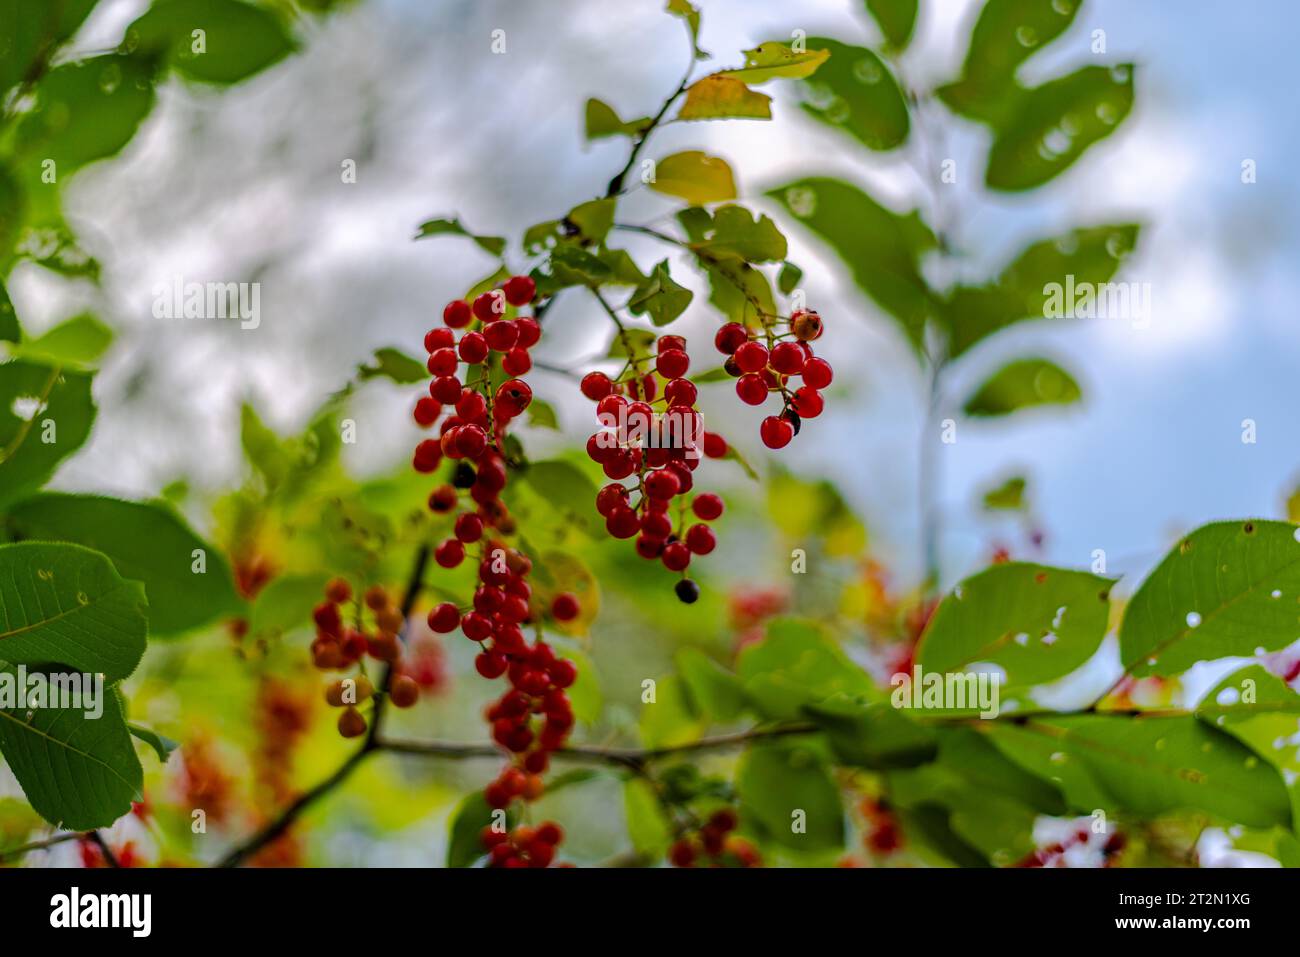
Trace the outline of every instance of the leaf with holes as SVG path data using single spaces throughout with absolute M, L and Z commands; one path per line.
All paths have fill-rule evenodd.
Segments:
M 1277 650 L 1293 643 L 1300 634 L 1297 612 L 1300 590 L 1300 532 L 1293 524 L 1276 521 L 1254 520 L 1212 523 L 1201 527 L 1182 540 L 1147 578 L 1128 603 L 1120 631 L 1121 658 L 1126 669 L 1135 676 L 1180 674 L 1199 661 L 1235 656 L 1254 656 L 1258 649 Z
M 731 77 L 749 84 L 760 84 L 775 79 L 802 79 L 815 73 L 831 56 L 831 51 L 806 49 L 798 52 L 785 44 L 773 41 L 764 43 L 753 49 L 745 51 L 745 67 L 722 71 L 720 75 Z
M 917 646 L 916 661 L 926 672 L 956 673 L 982 662 L 996 665 L 1005 672 L 1003 691 L 1052 682 L 1079 667 L 1095 653 L 1105 633 L 1109 610 L 1109 592 L 1114 580 L 1082 572 L 1020 562 L 996 565 L 961 582 L 939 605 Z

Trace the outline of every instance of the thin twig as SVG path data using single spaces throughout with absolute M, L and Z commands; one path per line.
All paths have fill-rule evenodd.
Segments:
M 97 846 L 104 858 L 107 865 L 112 868 L 121 868 L 121 864 L 98 830 L 87 832 L 87 837 Z
M 30 852 L 47 849 L 69 841 L 76 840 L 83 836 L 81 832 L 64 832 L 45 839 L 5 850 L 0 850 L 0 863 L 20 857 Z

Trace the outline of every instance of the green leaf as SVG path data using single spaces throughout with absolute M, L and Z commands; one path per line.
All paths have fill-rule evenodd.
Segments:
M 1068 168 L 1092 145 L 1110 135 L 1130 111 L 1133 100 L 1133 64 L 1123 64 L 1112 67 L 1091 66 L 1028 91 L 1019 97 L 1015 109 L 998 128 L 990 151 L 985 181 L 989 188 L 1001 191 L 1022 191 L 1042 185 Z
M 171 753 L 179 747 L 179 743 L 147 727 L 134 723 L 128 723 L 127 727 L 130 734 L 145 743 L 154 750 L 160 762 L 165 764 L 168 760 Z
M 675 657 L 675 663 L 689 694 L 694 712 L 706 715 L 720 723 L 734 721 L 746 710 L 748 703 L 743 684 L 737 675 L 731 672 L 696 648 L 687 647 L 680 650 Z
M 920 272 L 919 261 L 922 254 L 935 246 L 934 236 L 915 211 L 904 216 L 885 208 L 859 189 L 841 180 L 818 177 L 797 180 L 766 193 L 781 202 L 791 214 L 828 244 L 850 269 L 857 284 L 869 297 L 898 321 L 906 337 L 918 349 L 921 344 L 925 320 L 930 310 L 931 294 Z
M 909 131 L 909 116 L 907 104 L 895 78 L 880 57 L 867 48 L 849 45 L 827 38 L 810 38 L 807 42 L 834 54 L 829 61 L 807 84 L 807 93 L 801 106 L 810 115 L 833 127 L 841 128 L 871 150 L 889 150 L 905 142 Z
M 684 681 L 674 676 L 670 676 L 657 680 L 655 690 L 655 701 L 643 702 L 639 724 L 639 732 L 642 743 L 646 748 L 671 747 L 688 743 L 699 739 L 707 726 L 706 721 L 693 710 L 693 703 Z
M 30 0 L 0 0 L 0 93 L 27 77 L 39 59 L 53 52 L 58 45 L 72 36 L 98 0 L 69 0 L 59 3 L 47 3 Z
M 51 824 L 79 831 L 108 826 L 130 810 L 132 802 L 142 799 L 143 772 L 133 747 L 117 696 L 104 689 L 103 714 L 93 719 L 80 709 L 47 708 L 0 711 L 0 750 L 32 807 Z
M 936 752 L 937 741 L 931 730 L 908 718 L 890 704 L 837 695 L 817 704 L 805 705 L 803 710 L 825 733 L 837 761 L 849 766 L 878 770 L 914 767 L 932 760 Z
M 21 329 L 12 303 L 2 280 L 0 280 L 0 341 L 18 343 L 22 337 Z M 3 223 L 3 209 L 0 209 L 0 223 Z
M 0 505 L 29 493 L 46 482 L 62 460 L 81 446 L 89 435 L 96 411 L 91 392 L 91 375 L 24 360 L 0 363 Z
M 590 725 L 594 724 L 600 719 L 604 702 L 595 666 L 588 655 L 569 644 L 555 646 L 555 651 L 558 657 L 573 661 L 577 669 L 577 678 L 567 691 L 573 713 L 576 719 Z M 580 589 L 565 589 L 577 592 L 581 596 Z
M 916 21 L 918 9 L 917 0 L 866 0 L 867 8 L 879 26 L 890 47 L 900 51 L 906 47 L 911 37 Z
M 696 150 L 690 150 L 673 154 L 663 158 L 656 165 L 653 180 L 647 184 L 652 189 L 663 194 L 681 198 L 694 205 L 704 204 L 734 199 L 737 194 L 733 175 L 730 167 L 725 161 Z
M 133 673 L 145 650 L 147 626 L 145 592 L 139 582 L 123 580 L 107 556 L 79 545 L 28 542 L 0 545 L 0 621 L 0 660 L 11 664 L 40 665 L 52 662 L 86 673 L 103 673 L 110 684 Z
M 685 101 L 679 111 L 677 120 L 701 120 L 726 118 L 771 119 L 771 97 L 749 89 L 740 79 L 720 74 L 714 74 L 702 78 L 687 88 Z
M 783 295 L 789 295 L 798 285 L 803 275 L 802 269 L 790 262 L 784 262 L 778 276 L 778 288 Z
M 409 384 L 426 381 L 429 377 L 425 364 L 394 348 L 386 347 L 375 350 L 373 364 L 363 365 L 358 368 L 358 376 L 362 381 L 377 377 L 383 377 L 399 384 Z
M 534 396 L 527 409 L 528 424 L 533 427 L 544 428 L 555 430 L 560 428 L 556 411 L 551 404 Z
M 59 183 L 85 164 L 117 154 L 131 139 L 154 105 L 153 67 L 138 57 L 108 54 L 62 64 L 49 71 L 34 89 L 41 109 L 22 114 L 14 134 L 14 153 L 22 158 L 16 166 L 33 181 L 39 181 L 45 161 L 52 161 Z
M 1025 729 L 1053 742 L 1056 751 L 1083 765 L 1113 804 L 1138 815 L 1153 816 L 1176 810 L 1201 810 L 1238 824 L 1254 827 L 1291 826 L 1291 807 L 1287 791 L 1277 770 L 1235 739 L 1193 717 L 1145 717 L 1134 719 L 1127 716 L 1076 715 L 1026 720 Z
M 585 112 L 585 136 L 588 141 L 618 135 L 633 137 L 640 135 L 648 126 L 651 121 L 648 116 L 629 121 L 623 121 L 612 107 L 603 101 L 595 98 L 591 98 L 586 101 Z
M 122 577 L 143 583 L 149 602 L 149 623 L 151 634 L 174 634 L 199 627 L 219 617 L 235 613 L 241 607 L 229 565 L 220 550 L 198 537 L 171 508 L 158 502 L 138 503 L 91 495 L 43 493 L 15 504 L 9 514 L 10 531 L 16 538 L 76 543 L 106 554 Z
M 465 228 L 458 218 L 439 218 L 426 221 L 420 225 L 414 239 L 418 240 L 446 234 L 457 235 L 472 239 L 479 247 L 494 256 L 501 256 L 505 249 L 506 241 L 503 237 L 478 235 L 471 232 Z
M 775 41 L 764 43 L 753 49 L 745 51 L 745 67 L 722 71 L 718 75 L 734 78 L 748 84 L 761 84 L 776 79 L 802 79 L 811 75 L 831 57 L 830 50 L 806 50 L 797 53 L 787 45 Z
M 964 413 L 968 416 L 980 417 L 1003 416 L 1022 409 L 1038 405 L 1067 405 L 1080 401 L 1082 391 L 1072 376 L 1058 365 L 1046 359 L 1020 359 L 1007 364 L 986 380 L 964 406 Z
M 793 720 L 804 717 L 804 706 L 817 704 L 839 694 L 852 698 L 867 698 L 875 695 L 875 688 L 868 674 L 848 658 L 821 627 L 812 622 L 795 619 L 777 619 L 770 622 L 763 640 L 745 646 L 738 657 L 737 672 L 749 697 L 765 716 L 772 719 Z
M 586 530 L 591 527 L 597 488 L 588 475 L 569 462 L 557 459 L 530 463 L 523 475 L 524 480 L 555 509 L 566 516 L 566 521 Z
M 743 207 L 729 204 L 718 208 L 713 215 L 711 222 L 697 239 L 690 244 L 697 254 L 715 260 L 720 257 L 735 257 L 750 263 L 774 262 L 783 260 L 787 254 L 787 240 L 770 218 L 764 214 L 755 215 Z
M 1002 691 L 1052 682 L 1076 669 L 1095 653 L 1107 628 L 1111 579 L 1090 574 L 1034 564 L 1016 562 L 996 565 L 961 582 L 939 605 L 917 647 L 916 662 L 926 673 L 959 673 L 978 663 L 993 663 L 1005 671 Z
M 486 853 L 481 842 L 481 831 L 493 824 L 493 810 L 486 802 L 481 791 L 473 791 L 464 797 L 453 812 L 449 824 L 449 836 L 446 866 L 450 868 L 462 868 L 470 866 Z M 516 818 L 516 813 L 509 809 L 506 813 L 506 825 L 512 827 Z
M 625 820 L 630 840 L 636 852 L 655 862 L 663 858 L 672 840 L 672 824 L 666 817 L 652 785 L 642 777 L 632 777 L 625 782 L 623 790 Z
M 698 47 L 698 37 L 700 25 L 700 16 L 699 9 L 687 0 L 667 0 L 666 9 L 668 13 L 685 21 L 690 35 L 695 57 L 700 60 L 709 58 L 709 55 Z
M 598 244 L 603 242 L 613 224 L 616 201 L 612 198 L 600 198 L 583 203 L 571 210 L 566 217 L 566 222 L 577 229 L 577 240 L 587 243 Z
M 797 850 L 812 852 L 842 848 L 844 841 L 844 818 L 838 789 L 828 768 L 816 750 L 801 741 L 751 746 L 743 756 L 735 779 L 744 819 L 758 823 L 772 841 Z M 807 830 L 795 828 L 801 822 Z
M 648 315 L 655 326 L 662 326 L 672 322 L 686 310 L 693 297 L 692 291 L 680 285 L 671 276 L 667 258 L 654 267 L 647 282 L 635 291 L 627 304 L 630 312 L 635 315 Z
M 1200 527 L 1181 541 L 1146 579 L 1128 603 L 1120 631 L 1121 658 L 1127 671 L 1136 676 L 1180 674 L 1199 661 L 1235 656 L 1253 657 L 1259 649 L 1270 652 L 1290 645 L 1296 638 L 1296 609 L 1300 594 L 1300 532 L 1290 523 L 1260 520 L 1216 522 Z
M 255 637 L 275 637 L 299 628 L 310 627 L 312 610 L 319 603 L 329 576 L 323 573 L 281 575 L 275 578 L 257 593 L 249 614 L 249 635 Z
M 82 314 L 69 319 L 50 329 L 37 338 L 26 340 L 14 351 L 15 357 L 78 369 L 94 366 L 111 344 L 113 337 L 112 330 L 90 314 Z
M 295 50 L 295 44 L 278 18 L 267 9 L 237 0 L 154 0 L 149 10 L 126 30 L 126 43 L 143 51 L 161 54 L 171 68 L 187 79 L 218 85 L 228 85 L 240 82 L 280 61 Z
M 1015 77 L 1018 66 L 1063 33 L 1073 22 L 1082 0 L 1059 0 L 1049 3 L 1042 0 L 987 0 L 975 25 L 964 61 L 961 80 L 940 89 L 939 94 L 946 104 L 959 114 L 987 122 L 998 120 L 1014 101 L 1018 92 Z
M 1012 476 L 997 486 L 984 493 L 982 497 L 983 507 L 988 510 L 1009 510 L 1016 511 L 1025 508 L 1024 495 L 1027 483 L 1023 476 Z

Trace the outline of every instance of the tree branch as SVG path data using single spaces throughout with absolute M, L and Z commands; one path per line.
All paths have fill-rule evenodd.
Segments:
M 84 835 L 80 832 L 64 832 L 45 839 L 5 850 L 0 850 L 0 863 L 18 858 L 30 852 L 47 849 L 80 838 Z

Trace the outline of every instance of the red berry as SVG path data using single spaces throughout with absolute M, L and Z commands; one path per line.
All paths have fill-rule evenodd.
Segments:
M 712 552 L 716 546 L 716 537 L 712 529 L 708 525 L 698 524 L 688 529 L 685 538 L 685 543 L 690 552 L 697 555 L 706 555 Z
M 695 496 L 692 505 L 693 510 L 697 517 L 706 521 L 711 521 L 720 517 L 724 510 L 723 500 L 717 495 L 713 493 L 703 493 Z
M 457 402 L 461 395 L 462 387 L 460 380 L 453 375 L 443 375 L 432 382 L 430 386 L 430 393 L 432 397 L 445 405 Z
M 445 634 L 449 633 L 455 629 L 460 622 L 460 614 L 455 605 L 449 602 L 443 602 L 429 612 L 427 620 L 428 625 L 433 632 Z
M 483 520 L 477 515 L 472 513 L 464 513 L 457 517 L 454 527 L 456 538 L 463 543 L 472 543 L 481 539 L 484 528 Z
M 486 357 L 489 351 L 486 339 L 482 333 L 476 331 L 472 331 L 464 334 L 460 341 L 458 348 L 459 357 L 467 363 L 472 364 L 481 363 Z
M 490 349 L 500 352 L 505 352 L 513 348 L 518 338 L 518 330 L 513 320 L 501 320 L 484 326 L 483 335 Z
M 596 498 L 596 508 L 601 515 L 608 516 L 615 510 L 619 508 L 625 508 L 628 500 L 628 491 L 626 487 L 616 483 L 610 483 L 601 488 Z
M 667 351 L 673 350 L 686 351 L 686 341 L 684 337 L 673 335 L 664 335 L 659 338 L 656 345 L 657 354 L 661 354 Z
M 748 341 L 748 332 L 744 326 L 738 323 L 732 322 L 721 326 L 715 336 L 715 345 L 719 352 L 728 355 L 734 354 L 739 346 Z
M 451 376 L 457 371 L 458 359 L 456 350 L 446 346 L 431 353 L 426 362 L 427 369 L 433 376 Z
M 786 375 L 793 375 L 798 374 L 803 370 L 806 358 L 803 348 L 798 344 L 789 341 L 778 343 L 772 350 L 769 357 L 772 368 L 779 373 Z
M 521 306 L 532 302 L 536 291 L 536 283 L 530 276 L 512 276 L 504 283 L 502 288 L 507 302 L 515 306 Z
M 580 390 L 584 396 L 594 401 L 599 401 L 612 393 L 613 384 L 605 373 L 597 371 L 586 374 L 580 382 Z
M 728 448 L 726 441 L 722 436 L 716 433 L 705 431 L 703 438 L 703 449 L 704 455 L 710 458 L 722 458 L 727 454 Z
M 427 332 L 424 341 L 426 353 L 432 353 L 440 348 L 455 346 L 455 335 L 449 328 L 437 327 Z
M 527 349 L 532 347 L 540 340 L 541 332 L 540 326 L 536 319 L 531 317 L 522 317 L 515 320 L 518 331 L 517 346 Z
M 647 510 L 641 519 L 641 530 L 644 537 L 658 541 L 661 545 L 672 533 L 672 522 L 666 513 Z M 656 549 L 650 557 L 656 557 L 660 553 Z
M 689 565 L 691 558 L 691 553 L 687 545 L 680 541 L 670 543 L 665 546 L 661 558 L 665 567 L 672 571 L 682 571 Z
M 460 623 L 463 632 L 470 640 L 483 641 L 492 634 L 493 626 L 491 619 L 476 611 L 471 611 L 463 616 Z
M 741 345 L 734 354 L 736 364 L 744 373 L 755 373 L 767 367 L 769 356 L 768 351 L 765 346 L 755 341 L 750 341 Z
M 696 853 L 691 843 L 684 838 L 675 842 L 670 848 L 669 857 L 674 866 L 682 868 L 691 867 L 695 861 Z
M 645 488 L 651 498 L 666 500 L 671 498 L 681 490 L 681 482 L 675 473 L 666 469 L 660 469 L 648 474 L 645 479 Z
M 441 404 L 431 397 L 422 397 L 417 401 L 414 411 L 414 419 L 421 427 L 429 427 L 435 422 L 441 412 Z
M 665 397 L 669 406 L 678 405 L 689 407 L 693 406 L 697 400 L 698 394 L 696 386 L 686 378 L 677 378 L 668 382 L 665 388 Z
M 791 331 L 800 341 L 811 341 L 820 337 L 823 330 L 822 320 L 816 312 L 799 310 L 792 315 L 790 322 Z
M 826 360 L 819 358 L 812 358 L 805 363 L 802 374 L 805 385 L 811 388 L 820 390 L 825 388 L 831 384 L 833 377 L 832 367 Z
M 456 444 L 461 455 L 476 460 L 485 451 L 487 444 L 487 437 L 485 431 L 477 425 L 471 425 L 460 426 L 457 431 Z
M 689 357 L 686 352 L 679 349 L 671 349 L 660 352 L 656 360 L 656 369 L 665 379 L 675 379 L 684 375 L 689 367 Z
M 432 439 L 426 439 L 419 443 L 415 450 L 413 458 L 413 465 L 416 470 L 422 473 L 433 472 L 438 466 L 442 457 L 442 453 L 439 443 Z
M 808 386 L 804 386 L 795 391 L 792 406 L 796 413 L 802 418 L 815 418 L 823 412 L 824 404 L 822 396 L 818 391 Z
M 618 424 L 624 410 L 629 404 L 623 396 L 615 394 L 609 394 L 599 400 L 596 409 L 598 419 L 609 428 Z
M 552 683 L 558 688 L 562 689 L 570 687 L 577 678 L 577 668 L 573 661 L 566 659 L 558 659 L 548 666 L 548 672 Z
M 607 516 L 606 525 L 607 530 L 614 538 L 626 539 L 636 535 L 640 529 L 640 522 L 635 512 L 628 508 L 619 508 Z
M 507 413 L 507 418 L 517 415 L 526 409 L 532 400 L 531 388 L 522 380 L 515 377 L 504 382 L 499 386 L 495 395 L 498 415 L 502 412 Z
M 505 373 L 512 376 L 521 376 L 525 374 L 531 369 L 532 364 L 528 349 L 517 346 L 508 351 L 502 359 L 502 368 Z
M 556 596 L 552 604 L 551 611 L 553 617 L 559 621 L 570 621 L 577 617 L 580 611 L 579 603 L 576 597 L 570 593 L 563 593 Z
M 768 387 L 761 376 L 751 373 L 742 376 L 737 380 L 736 389 L 737 394 L 742 401 L 750 405 L 760 405 L 767 399 Z
M 460 328 L 468 325 L 472 318 L 471 306 L 463 300 L 453 300 L 444 308 L 443 321 L 449 328 Z
M 451 485 L 443 485 L 436 488 L 430 495 L 428 503 L 431 510 L 438 513 L 443 513 L 449 511 L 455 506 L 457 499 L 457 493 Z
M 481 417 L 486 415 L 486 401 L 480 393 L 471 389 L 463 389 L 461 396 L 456 402 L 456 414 L 466 422 L 473 423 Z
M 794 429 L 790 422 L 780 416 L 767 416 L 760 425 L 760 436 L 766 446 L 773 449 L 779 449 L 789 444 L 794 435 Z
M 434 556 L 438 565 L 445 568 L 454 568 L 462 562 L 465 556 L 464 544 L 455 539 L 448 539 L 443 542 L 435 549 Z
M 482 294 L 475 299 L 472 308 L 474 315 L 482 322 L 489 323 L 501 317 L 505 311 L 504 295 L 498 290 L 491 290 Z

